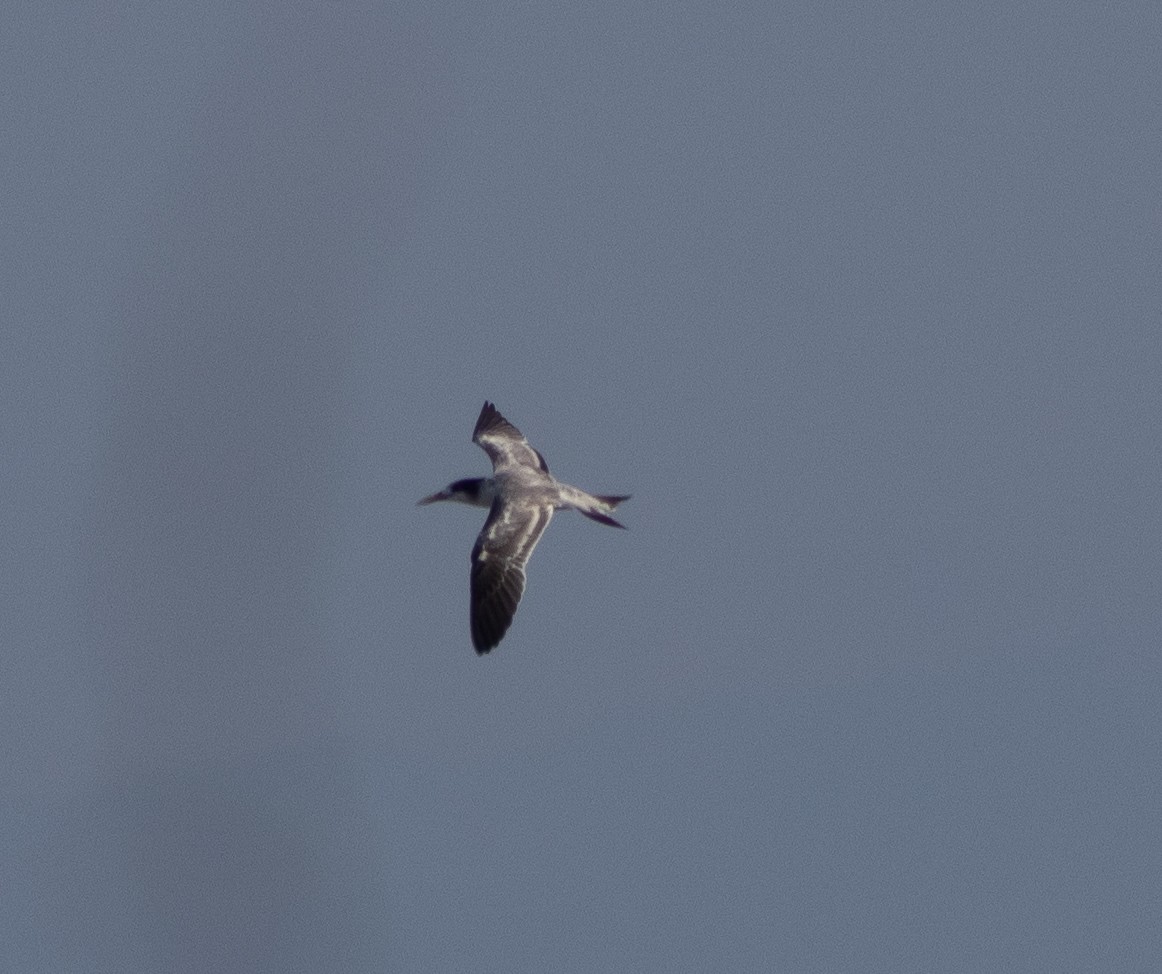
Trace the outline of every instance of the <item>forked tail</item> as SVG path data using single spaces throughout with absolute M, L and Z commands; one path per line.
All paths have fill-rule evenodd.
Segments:
M 589 505 L 584 506 L 578 505 L 577 509 L 586 516 L 600 523 L 610 526 L 625 529 L 625 526 L 595 506 Z M 631 495 L 590 495 L 610 510 L 615 508 L 621 503 L 629 499 Z

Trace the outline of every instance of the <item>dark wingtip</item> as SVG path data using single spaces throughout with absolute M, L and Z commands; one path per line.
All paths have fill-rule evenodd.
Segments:
M 473 440 L 484 429 L 485 429 L 490 421 L 492 416 L 496 411 L 494 405 L 486 399 L 479 414 L 473 432 Z
M 496 408 L 491 401 L 486 400 L 480 413 L 473 432 L 473 440 L 482 433 L 506 427 L 512 429 L 518 436 L 522 435 L 512 425 Z
M 471 625 L 471 632 L 473 647 L 478 656 L 486 655 L 499 645 L 511 624 L 511 617 L 506 621 L 489 620 L 474 618 Z
M 503 630 L 498 635 L 491 629 L 485 627 L 481 620 L 473 618 L 471 625 L 471 635 L 473 647 L 478 656 L 486 655 L 499 644 L 504 634 Z

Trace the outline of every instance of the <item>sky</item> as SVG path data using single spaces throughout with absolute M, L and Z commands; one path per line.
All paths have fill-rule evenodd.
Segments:
M 1162 16 L 1155 4 L 678 3 L 10 4 L 0 16 L 1 221 L 0 506 L 0 969 L 23 972 L 404 971 L 1147 972 L 1162 954 L 1162 621 L 1162 450 L 1162 240 L 1157 62 Z M 499 649 L 477 658 L 467 632 L 468 557 L 483 511 L 414 502 L 454 479 L 488 472 L 470 431 L 486 398 L 522 430 L 561 479 L 600 493 L 628 493 L 621 533 L 563 511 L 532 557 L 525 600 Z

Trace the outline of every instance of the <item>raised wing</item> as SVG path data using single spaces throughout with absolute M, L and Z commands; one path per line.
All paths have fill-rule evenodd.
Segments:
M 540 453 L 530 446 L 518 429 L 506 420 L 490 402 L 485 401 L 471 439 L 484 449 L 493 464 L 494 472 L 499 472 L 516 467 L 528 467 L 548 473 L 548 466 Z
M 487 653 L 499 643 L 509 628 L 525 587 L 525 565 L 552 517 L 552 505 L 515 505 L 498 498 L 493 503 L 487 520 L 476 541 L 471 554 L 470 597 L 470 623 L 472 642 L 478 654 Z

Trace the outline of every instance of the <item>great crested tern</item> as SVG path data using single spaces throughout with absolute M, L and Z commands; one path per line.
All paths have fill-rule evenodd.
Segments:
M 423 505 L 445 500 L 489 508 L 489 514 L 471 552 L 470 593 L 470 630 L 474 648 L 481 656 L 497 646 L 510 626 L 525 587 L 525 565 L 556 510 L 571 508 L 604 525 L 625 528 L 609 514 L 630 495 L 594 495 L 558 481 L 550 474 L 543 456 L 531 446 L 518 429 L 506 420 L 491 402 L 485 401 L 471 439 L 485 451 L 493 464 L 493 477 L 460 479 L 417 503 Z

